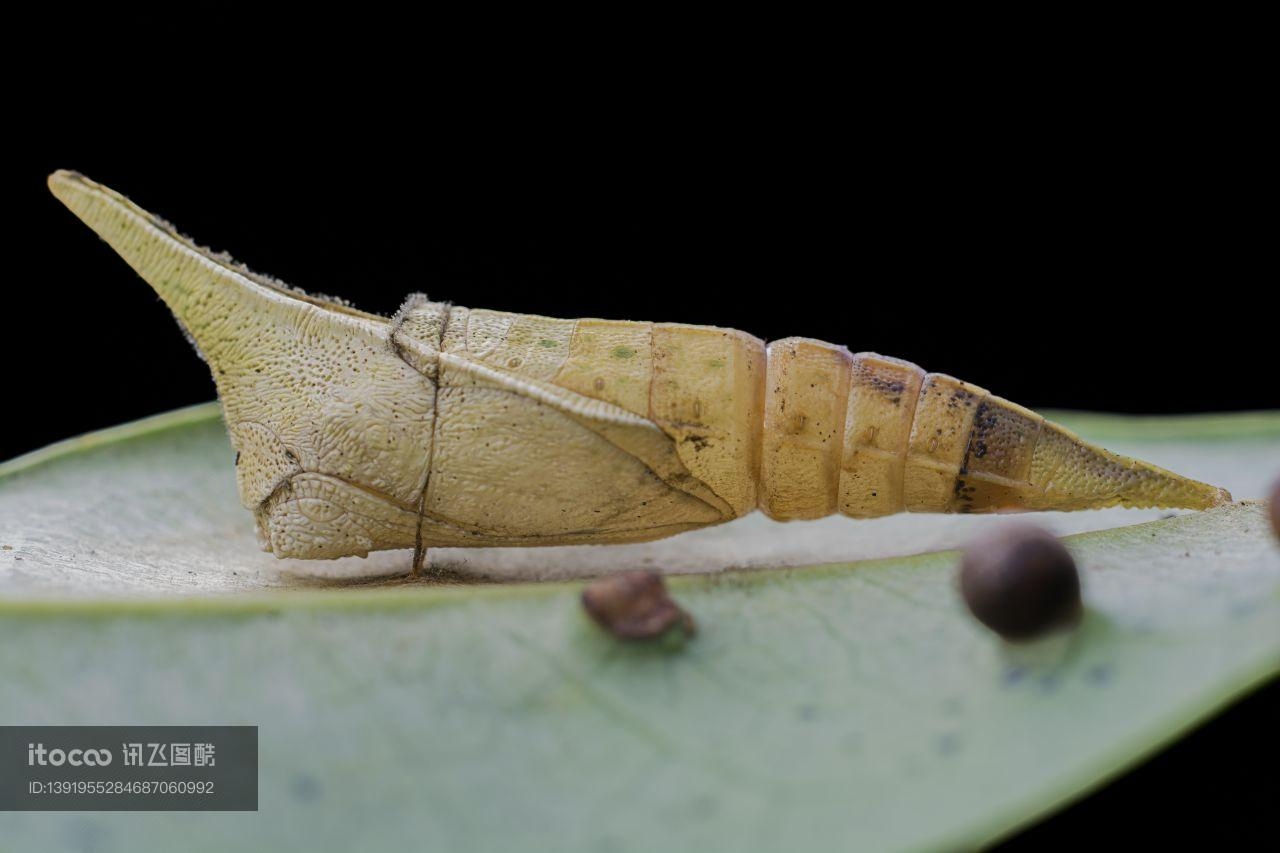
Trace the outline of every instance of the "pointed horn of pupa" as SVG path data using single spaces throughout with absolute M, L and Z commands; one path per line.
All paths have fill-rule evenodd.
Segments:
M 316 308 L 380 325 L 387 321 L 334 301 L 313 297 L 268 278 L 253 273 L 226 257 L 199 246 L 177 232 L 171 225 L 133 203 L 130 199 L 74 171 L 60 170 L 50 175 L 47 182 L 53 194 L 106 242 L 159 294 L 205 357 L 215 369 L 231 366 L 215 364 L 220 342 L 229 343 L 227 320 L 239 314 L 269 314 L 274 319 L 300 323 Z
M 391 324 L 383 318 L 295 291 L 195 245 L 164 222 L 121 195 L 75 172 L 57 171 L 47 179 L 52 193 L 128 262 L 169 306 L 212 370 L 237 458 L 237 476 L 243 505 L 256 510 L 298 474 L 306 471 L 360 484 L 408 507 L 416 503 L 423 489 L 434 405 L 434 388 L 424 376 L 395 355 L 387 340 Z

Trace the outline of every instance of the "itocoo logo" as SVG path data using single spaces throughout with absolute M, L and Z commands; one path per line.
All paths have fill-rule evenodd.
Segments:
M 72 766 L 105 766 L 112 763 L 112 752 L 107 749 L 75 749 L 65 750 L 56 748 L 47 750 L 42 742 L 34 744 L 28 743 L 28 766 L 61 766 L 65 764 Z

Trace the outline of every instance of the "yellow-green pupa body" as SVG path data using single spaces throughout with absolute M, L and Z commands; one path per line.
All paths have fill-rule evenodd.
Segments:
M 115 249 L 163 297 L 212 369 L 234 448 L 241 501 L 256 516 L 266 547 L 280 557 L 333 558 L 392 548 L 610 543 L 648 540 L 762 511 L 776 520 L 810 519 L 838 513 L 861 519 L 903 512 L 975 512 L 1085 509 L 1115 506 L 1208 508 L 1231 500 L 1225 491 L 1091 445 L 1065 429 L 981 388 L 900 360 L 801 337 L 766 343 L 741 331 L 706 326 L 588 319 L 568 320 L 466 308 L 415 297 L 391 320 L 300 293 L 195 245 L 122 196 L 75 173 L 57 172 L 48 179 L 53 193 Z

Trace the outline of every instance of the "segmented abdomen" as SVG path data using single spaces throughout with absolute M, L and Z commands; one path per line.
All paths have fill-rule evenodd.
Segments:
M 714 327 L 585 319 L 575 321 L 454 307 L 442 347 L 502 369 L 616 405 L 655 423 L 672 439 L 684 468 L 719 497 L 729 518 L 759 508 L 775 519 L 812 519 L 839 512 L 852 517 L 873 517 L 902 512 L 986 512 L 1004 509 L 1078 509 L 1117 505 L 1206 507 L 1226 500 L 1223 491 L 1089 444 L 1033 412 L 953 377 L 924 371 L 910 362 L 805 338 L 789 338 L 768 344 L 741 331 Z
M 911 363 L 871 353 L 850 354 L 845 348 L 814 340 L 793 338 L 769 344 L 759 499 L 761 510 L 778 519 L 817 518 L 836 512 L 855 517 L 874 517 L 900 512 L 988 512 L 1016 509 L 1072 510 L 1112 506 L 1208 508 L 1231 500 L 1225 491 L 1097 447 L 1035 413 L 973 385 L 943 374 L 928 373 Z
M 998 448 L 985 448 L 983 436 L 998 423 L 1008 423 L 1024 413 L 996 414 L 985 390 L 941 374 L 928 374 L 912 363 L 871 353 L 850 354 L 845 348 L 810 339 L 791 338 L 769 344 L 760 490 L 760 509 L 777 519 L 818 518 L 837 512 L 854 517 L 874 517 L 908 510 L 932 512 L 965 511 L 978 487 L 968 479 L 1011 478 L 1024 486 L 1041 419 L 1028 411 L 1019 429 L 1006 429 Z
M 692 325 L 598 320 L 562 320 L 494 311 L 454 308 L 444 349 L 462 352 L 494 366 L 614 404 L 653 421 L 672 437 L 683 465 L 740 516 L 758 507 L 776 519 L 816 518 L 839 512 L 860 518 L 907 510 L 946 511 L 965 507 L 974 485 L 957 483 L 970 436 L 985 391 L 897 359 L 865 353 L 854 355 L 844 348 L 805 338 L 790 338 L 769 344 L 737 330 Z M 1001 444 L 1002 475 L 1021 477 L 1026 471 Z M 1037 416 L 1028 412 L 1027 442 L 1038 428 Z

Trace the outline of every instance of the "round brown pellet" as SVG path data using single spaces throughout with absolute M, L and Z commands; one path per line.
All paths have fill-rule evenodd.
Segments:
M 960 566 L 959 585 L 966 604 L 975 617 L 989 628 L 1008 640 L 1028 640 L 1054 629 L 1072 625 L 1080 619 L 1083 609 L 1079 576 L 1073 557 L 1059 540 L 1041 528 L 1019 523 L 1001 526 L 979 537 L 964 550 Z

